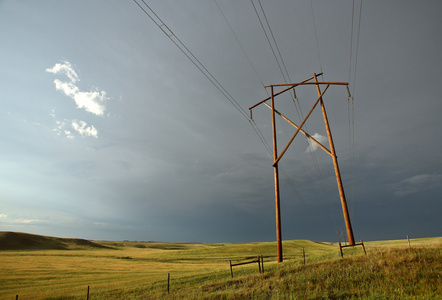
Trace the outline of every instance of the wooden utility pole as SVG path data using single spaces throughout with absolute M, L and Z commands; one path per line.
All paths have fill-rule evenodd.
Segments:
M 273 156 L 274 160 L 273 165 L 274 169 L 275 191 L 276 230 L 277 238 L 278 263 L 283 261 L 282 244 L 281 223 L 280 204 L 279 181 L 279 176 L 278 163 L 285 153 L 299 132 L 303 134 L 308 138 L 314 142 L 327 153 L 332 156 L 343 212 L 347 230 L 348 238 L 350 245 L 355 245 L 353 234 L 343 187 L 338 165 L 337 158 L 328 120 L 323 101 L 323 96 L 330 85 L 349 85 L 345 82 L 318 82 L 317 77 L 323 73 L 315 74 L 311 77 L 301 82 L 296 83 L 269 85 L 271 92 L 271 96 L 257 103 L 249 108 L 252 117 L 252 109 L 263 103 L 272 110 L 272 122 L 273 144 Z M 303 85 L 316 85 L 319 97 L 307 115 L 299 126 L 286 117 L 275 108 L 275 97 L 296 87 Z M 330 150 L 316 140 L 302 129 L 303 126 L 315 108 L 320 103 L 330 146 Z M 276 117 L 275 113 L 279 115 L 297 129 L 296 131 L 283 150 L 278 156 L 277 148 L 276 125 Z M 286 87 L 284 90 L 274 94 L 274 87 Z M 327 85 L 321 93 L 320 85 Z M 271 99 L 271 106 L 265 102 Z M 315 82 L 308 82 L 314 78 Z
M 278 262 L 283 262 L 282 247 L 282 239 L 281 224 L 280 205 L 279 182 L 279 174 L 278 163 L 273 165 L 274 169 L 275 191 L 275 200 L 276 222 L 277 244 Z M 271 87 L 271 96 L 272 118 L 273 142 L 273 147 L 274 161 L 276 161 L 278 157 L 277 149 L 276 130 L 276 122 L 274 98 L 273 87 Z
M 340 196 L 343 213 L 346 226 L 349 243 L 349 245 L 354 245 L 355 243 L 354 237 L 347 205 L 346 199 L 342 182 L 338 163 L 333 140 L 325 108 L 321 94 L 321 90 L 319 84 L 316 84 L 317 91 L 320 98 L 321 107 L 323 115 L 325 125 L 327 132 L 330 148 L 332 158 L 339 192 Z M 314 74 L 315 82 L 318 83 L 316 74 Z

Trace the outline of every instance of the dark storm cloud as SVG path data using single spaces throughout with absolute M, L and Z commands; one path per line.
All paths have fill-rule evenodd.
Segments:
M 0 30 L 5 42 L 0 84 L 4 97 L 0 136 L 4 142 L 1 154 L 4 173 L 0 174 L 2 207 L 0 217 L 7 230 L 34 231 L 41 234 L 67 235 L 90 238 L 213 242 L 272 241 L 275 235 L 275 218 L 272 158 L 249 122 L 135 4 L 117 1 L 96 2 L 89 4 L 53 1 L 43 3 L 3 1 L 0 10 Z M 370 1 L 363 4 L 359 43 L 357 48 L 358 16 L 356 12 L 351 40 L 351 1 L 313 2 L 314 20 L 310 3 L 299 1 L 261 2 L 292 81 L 298 82 L 323 70 L 323 81 L 349 81 L 354 101 L 354 126 L 347 116 L 353 110 L 345 88 L 331 87 L 324 98 L 329 117 L 355 232 L 356 239 L 404 238 L 407 234 L 418 236 L 438 235 L 442 168 L 441 141 L 439 137 L 441 104 L 438 87 L 442 78 L 438 71 L 441 50 L 439 2 Z M 225 20 L 215 2 L 194 0 L 183 2 L 165 1 L 151 4 L 153 9 L 232 96 L 244 110 L 269 96 L 262 85 L 283 83 L 283 78 L 250 2 L 225 1 L 218 3 L 229 24 Z M 299 135 L 281 161 L 285 174 L 281 174 L 281 201 L 284 239 L 337 240 L 336 230 L 344 226 L 331 157 L 320 149 L 312 149 L 307 140 Z M 315 87 L 298 87 L 297 94 L 302 112 L 297 114 L 290 96 L 277 97 L 276 107 L 298 124 L 317 97 Z M 106 106 L 98 109 L 72 101 L 63 91 L 61 83 L 69 80 L 77 86 L 64 86 L 65 91 L 105 91 L 112 101 L 98 102 Z M 253 111 L 254 121 L 271 147 L 271 113 L 267 107 L 259 107 Z M 320 111 L 315 111 L 305 130 L 320 139 L 326 135 Z M 296 129 L 278 118 L 277 125 L 279 152 L 283 149 Z M 44 71 L 61 62 L 69 62 L 73 69 L 65 67 L 63 78 Z M 60 80 L 58 92 L 54 87 L 54 79 Z M 74 132 L 80 138 L 68 139 Z M 353 49 L 350 66 L 350 41 Z M 358 53 L 355 73 L 356 48 Z

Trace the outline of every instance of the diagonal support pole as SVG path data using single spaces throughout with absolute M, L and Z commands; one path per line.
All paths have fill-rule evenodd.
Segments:
M 297 83 L 280 84 L 265 86 L 271 88 L 271 96 L 257 103 L 249 108 L 251 117 L 252 119 L 252 109 L 262 104 L 264 104 L 272 110 L 272 122 L 273 144 L 273 149 L 274 161 L 273 165 L 274 169 L 275 191 L 276 222 L 277 240 L 278 262 L 283 262 L 281 224 L 280 204 L 279 181 L 279 173 L 278 164 L 298 133 L 301 132 L 323 149 L 327 153 L 332 156 L 335 168 L 341 200 L 343 204 L 343 208 L 350 244 L 354 244 L 354 240 L 344 194 L 340 177 L 339 169 L 337 163 L 337 159 L 333 143 L 322 97 L 330 85 L 349 85 L 345 82 L 318 82 L 317 77 L 323 73 L 319 73 L 301 82 Z M 275 109 L 275 97 L 300 85 L 316 85 L 319 97 L 302 123 L 298 126 L 285 116 Z M 315 108 L 318 104 L 320 102 L 329 138 L 331 149 L 329 150 L 303 130 L 301 129 Z M 280 115 L 280 116 L 292 125 L 297 128 L 295 133 L 290 140 L 283 151 L 278 155 L 277 146 L 276 123 L 276 114 Z M 274 87 L 287 87 L 282 91 L 274 94 Z M 325 89 L 321 92 L 319 85 L 326 85 Z M 314 78 L 316 82 L 307 82 Z M 271 99 L 271 105 L 265 102 Z
M 346 226 L 349 243 L 351 245 L 355 245 L 355 242 L 352 228 L 349 214 L 345 195 L 341 177 L 337 159 L 337 157 L 333 141 L 329 123 L 322 97 L 323 93 L 320 88 L 319 83 L 316 86 L 319 97 L 318 101 L 320 101 L 325 125 L 327 132 L 330 148 L 332 155 L 333 163 L 335 171 L 337 183 L 339 191 L 343 213 Z M 317 78 L 316 74 L 314 74 L 315 82 L 318 83 Z

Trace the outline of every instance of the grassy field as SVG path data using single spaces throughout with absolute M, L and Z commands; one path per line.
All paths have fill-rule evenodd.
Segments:
M 15 299 L 16 295 L 21 299 L 85 299 L 90 285 L 90 299 L 200 298 L 218 299 L 231 298 L 333 299 L 357 297 L 372 299 L 410 298 L 435 299 L 442 296 L 442 261 L 441 254 L 442 238 L 419 239 L 411 240 L 411 250 L 406 240 L 370 242 L 365 243 L 368 254 L 367 258 L 360 247 L 344 249 L 344 259 L 340 258 L 338 245 L 308 241 L 285 241 L 283 245 L 285 262 L 280 264 L 276 263 L 276 243 L 226 244 L 188 244 L 133 242 L 88 242 L 83 240 L 51 239 L 50 246 L 56 245 L 57 249 L 44 249 L 45 239 L 40 240 L 38 236 L 21 236 L 21 242 L 15 244 L 16 250 L 0 250 L 0 299 Z M 234 279 L 230 278 L 229 260 L 236 262 L 254 259 L 258 255 L 264 255 L 265 273 L 259 274 L 257 264 L 234 267 Z M 0 233 L 0 244 L 5 245 L 4 233 Z M 167 293 L 167 279 L 170 273 L 170 293 Z M 302 253 L 304 247 L 306 256 L 305 266 Z

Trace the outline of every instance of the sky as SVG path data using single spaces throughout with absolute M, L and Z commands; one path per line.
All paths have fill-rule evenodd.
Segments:
M 336 149 L 355 239 L 376 240 L 442 236 L 442 180 L 441 97 L 442 3 L 438 1 L 362 1 L 332 1 L 235 1 L 231 0 L 145 1 L 152 11 L 141 1 L 100 0 L 90 1 L 22 1 L 0 0 L 0 205 L 0 230 L 85 239 L 223 243 L 236 242 L 264 242 L 276 240 L 271 109 L 261 105 L 253 109 L 253 121 L 249 117 L 249 107 L 268 97 L 271 90 L 264 85 L 296 83 L 322 72 L 321 81 L 349 82 L 350 99 L 345 86 L 332 85 L 323 96 Z M 299 134 L 280 161 L 282 240 L 303 239 L 338 242 L 338 231 L 345 227 L 331 156 Z M 318 97 L 315 85 L 296 87 L 296 97 L 287 93 L 275 98 L 275 107 L 299 126 Z M 303 128 L 328 148 L 327 136 L 320 110 L 315 109 Z M 276 123 L 279 154 L 297 129 L 278 116 Z M 155 19 L 150 19 L 140 6 Z

